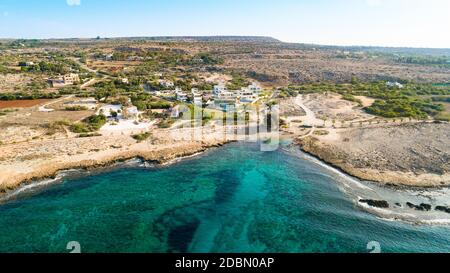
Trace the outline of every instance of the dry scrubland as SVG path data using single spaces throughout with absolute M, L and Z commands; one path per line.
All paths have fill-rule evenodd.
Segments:
M 294 123 L 285 131 L 298 137 L 295 141 L 303 150 L 340 169 L 356 177 L 366 180 L 380 182 L 384 184 L 432 187 L 450 185 L 450 123 L 436 123 L 413 120 L 383 119 L 364 113 L 357 104 L 342 100 L 337 94 L 323 95 L 307 95 L 302 98 L 303 105 L 313 112 L 313 117 L 306 116 L 294 118 L 316 125 L 316 129 L 295 129 L 298 125 Z

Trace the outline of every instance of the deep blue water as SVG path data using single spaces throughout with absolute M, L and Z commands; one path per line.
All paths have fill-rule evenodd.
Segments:
M 257 145 L 241 144 L 232 144 L 198 157 L 182 161 L 171 166 L 150 168 L 132 167 L 111 169 L 83 176 L 69 178 L 0 206 L 0 252 L 70 252 L 66 248 L 67 242 L 76 241 L 80 243 L 82 252 L 304 252 L 367 252 L 367 242 L 379 241 L 383 252 L 450 252 L 450 228 L 424 225 L 416 226 L 400 222 L 382 220 L 357 208 L 346 195 L 339 190 L 333 173 L 310 161 L 301 159 L 281 150 L 274 152 L 260 152 Z

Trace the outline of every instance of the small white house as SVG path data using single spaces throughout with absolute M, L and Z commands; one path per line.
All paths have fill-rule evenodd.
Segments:
M 392 82 L 388 81 L 387 83 L 386 81 L 386 84 L 388 87 L 395 88 L 395 87 L 401 89 L 405 88 L 404 87 L 404 85 L 397 82 Z
M 259 95 L 262 91 L 262 89 L 257 83 L 253 83 L 246 88 L 254 94 L 255 95 Z
M 50 84 L 51 82 L 52 87 L 63 87 L 69 85 L 73 85 L 76 83 L 80 82 L 80 78 L 78 74 L 72 73 L 70 73 L 53 79 L 49 79 Z
M 224 83 L 220 83 L 220 84 L 214 86 L 213 93 L 216 95 L 218 95 L 223 92 L 227 92 L 228 90 L 225 84 Z
M 222 92 L 217 95 L 217 99 L 222 100 L 232 100 L 236 99 L 237 96 L 235 92 L 231 91 L 224 91 Z
M 176 100 L 183 102 L 186 102 L 187 100 L 187 94 L 181 89 L 177 87 L 175 90 L 176 98 Z
M 203 103 L 203 97 L 201 93 L 199 92 L 197 88 L 194 88 L 191 90 L 193 98 L 193 103 L 196 105 L 202 105 Z
M 257 93 L 254 92 L 247 88 L 242 88 L 239 93 L 239 97 L 241 102 L 253 102 L 256 98 L 257 100 Z
M 173 88 L 175 85 L 172 81 L 166 80 L 158 80 L 158 83 L 165 88 Z

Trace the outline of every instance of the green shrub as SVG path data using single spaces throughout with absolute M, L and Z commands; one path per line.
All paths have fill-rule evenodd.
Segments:
M 70 131 L 74 132 L 75 133 L 89 133 L 90 131 L 90 130 L 86 124 L 82 123 L 76 123 L 70 126 Z
M 362 105 L 362 101 L 351 94 L 344 94 L 343 93 L 342 98 L 345 100 L 358 103 L 360 105 Z
M 94 115 L 89 117 L 82 121 L 85 123 L 91 128 L 91 131 L 95 131 L 100 129 L 103 125 L 105 125 L 107 120 L 105 115 L 101 115 Z
M 140 142 L 147 140 L 150 136 L 151 138 L 151 133 L 147 132 L 145 133 L 132 135 L 132 138 L 138 141 L 139 142 Z
M 106 123 L 106 116 L 102 115 L 94 115 L 85 119 L 81 122 L 73 124 L 70 126 L 70 130 L 75 133 L 89 133 L 97 131 Z
M 82 133 L 77 137 L 82 138 L 94 137 L 101 136 L 103 135 L 96 133 Z
M 68 111 L 84 111 L 88 110 L 88 108 L 84 106 L 68 106 L 70 107 L 65 107 L 65 110 Z
M 169 128 L 172 126 L 175 121 L 176 120 L 174 120 L 170 118 L 166 119 L 161 120 L 158 124 L 157 123 L 158 128 L 164 129 Z
M 435 120 L 441 121 L 445 121 L 450 122 L 450 113 L 446 112 L 442 113 L 440 113 L 435 116 Z

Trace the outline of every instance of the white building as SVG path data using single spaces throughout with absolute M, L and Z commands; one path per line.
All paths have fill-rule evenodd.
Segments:
M 235 92 L 226 90 L 228 91 L 223 91 L 216 95 L 216 98 L 219 100 L 235 100 L 237 96 L 237 94 Z
M 390 81 L 386 82 L 386 84 L 387 86 L 392 88 L 396 87 L 400 89 L 403 89 L 404 87 L 404 85 L 397 82 L 391 82 Z
M 213 93 L 216 95 L 218 95 L 223 92 L 228 92 L 228 90 L 225 84 L 224 83 L 220 83 L 220 84 L 214 86 Z
M 203 97 L 201 93 L 200 94 L 197 88 L 194 88 L 191 90 L 193 98 L 193 103 L 196 105 L 202 105 L 203 103 Z
M 228 90 L 228 89 L 224 83 L 220 83 L 220 84 L 214 86 L 213 93 L 216 99 L 219 100 L 232 100 L 236 99 L 237 96 L 235 92 L 233 91 Z
M 245 103 L 247 103 L 254 102 L 262 92 L 262 88 L 258 85 L 256 83 L 252 83 L 252 84 L 245 88 L 241 88 L 241 89 L 239 92 L 239 94 L 240 102 Z
M 253 102 L 256 98 L 257 100 L 258 94 L 254 92 L 247 88 L 242 88 L 239 93 L 239 97 L 241 102 Z
M 176 100 L 183 102 L 186 102 L 187 100 L 187 94 L 181 89 L 177 87 L 175 90 L 176 98 Z
M 172 81 L 164 80 L 158 80 L 158 83 L 165 88 L 173 88 L 175 86 L 173 82 Z
M 252 83 L 252 84 L 248 86 L 248 89 L 256 95 L 257 95 L 261 94 L 262 90 L 262 88 L 256 83 Z
M 52 87 L 63 87 L 69 85 L 73 85 L 76 83 L 80 82 L 80 78 L 78 74 L 72 73 L 71 73 L 63 76 L 61 76 L 55 79 L 49 79 L 50 84 L 51 82 Z

